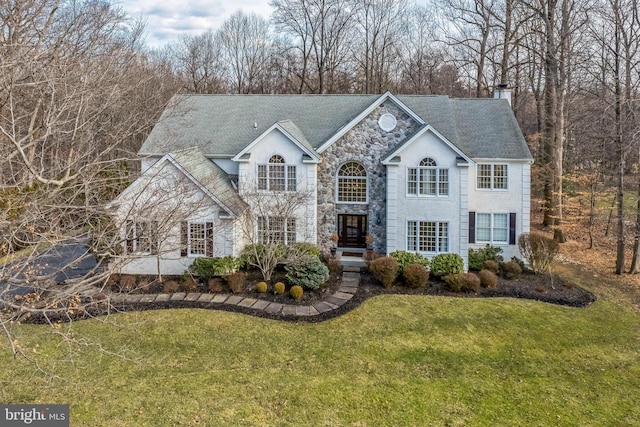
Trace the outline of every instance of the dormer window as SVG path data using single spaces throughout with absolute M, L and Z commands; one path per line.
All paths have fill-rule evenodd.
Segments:
M 449 178 L 448 169 L 438 168 L 437 164 L 435 160 L 427 157 L 421 160 L 417 168 L 408 168 L 407 175 L 407 194 L 417 196 L 449 196 Z
M 296 184 L 297 180 L 296 175 L 296 166 L 286 164 L 284 158 L 279 155 L 272 155 L 267 164 L 258 164 L 258 190 L 281 192 L 284 191 L 296 191 Z

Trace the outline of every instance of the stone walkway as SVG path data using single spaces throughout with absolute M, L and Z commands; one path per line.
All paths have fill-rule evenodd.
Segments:
M 360 281 L 360 273 L 346 268 L 343 273 L 341 285 L 335 293 L 311 305 L 298 305 L 277 303 L 250 297 L 245 297 L 229 294 L 189 293 L 180 292 L 171 294 L 114 294 L 111 298 L 112 303 L 118 304 L 142 306 L 170 302 L 184 302 L 209 303 L 225 305 L 234 305 L 264 312 L 274 315 L 297 316 L 315 316 L 336 309 L 349 301 L 356 294 Z

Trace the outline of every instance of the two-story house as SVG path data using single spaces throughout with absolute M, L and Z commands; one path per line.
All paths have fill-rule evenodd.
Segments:
M 336 234 L 338 251 L 363 252 L 367 234 L 373 239 L 373 249 L 385 255 L 396 250 L 419 252 L 429 257 L 442 253 L 458 253 L 467 261 L 468 249 L 489 244 L 503 248 L 505 258 L 519 255 L 516 236 L 529 231 L 531 155 L 510 107 L 509 91 L 500 90 L 494 99 L 451 99 L 445 96 L 346 95 L 178 95 L 173 99 L 139 151 L 143 173 L 112 204 L 124 244 L 120 267 L 121 272 L 145 274 L 180 274 L 199 256 L 239 255 L 246 244 L 261 242 L 266 235 L 284 243 L 311 242 L 327 251 L 333 244 L 331 236 Z

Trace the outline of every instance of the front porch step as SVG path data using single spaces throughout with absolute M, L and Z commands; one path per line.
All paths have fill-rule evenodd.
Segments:
M 338 260 L 341 266 L 346 267 L 354 267 L 358 268 L 366 266 L 366 265 L 365 261 L 363 257 L 343 256 L 340 256 L 339 255 Z

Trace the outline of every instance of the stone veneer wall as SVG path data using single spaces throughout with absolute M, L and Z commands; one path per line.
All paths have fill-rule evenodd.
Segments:
M 337 214 L 368 215 L 368 233 L 374 237 L 373 250 L 386 254 L 386 167 L 381 162 L 385 155 L 417 131 L 418 123 L 403 111 L 394 102 L 387 100 L 380 106 L 326 150 L 322 155 L 322 161 L 318 166 L 318 244 L 322 250 L 328 250 L 331 246 L 330 235 L 337 232 Z M 368 187 L 368 204 L 336 204 L 337 172 L 340 166 L 348 161 L 355 161 L 361 163 L 367 171 Z M 397 120 L 396 128 L 388 133 L 378 127 L 379 116 L 387 112 L 393 114 Z M 376 219 L 379 214 L 381 221 L 377 224 Z

